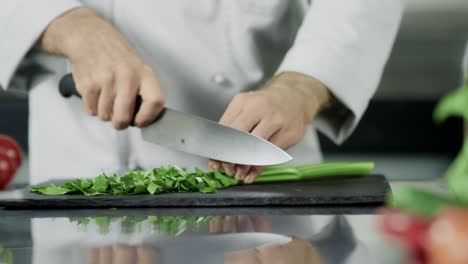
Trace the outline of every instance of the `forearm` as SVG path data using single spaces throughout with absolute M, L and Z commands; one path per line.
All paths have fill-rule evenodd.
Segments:
M 46 29 L 36 44 L 36 48 L 52 54 L 65 56 L 71 59 L 79 59 L 80 56 L 86 56 L 87 50 L 92 49 L 101 48 L 105 49 L 109 42 L 109 39 L 113 41 L 112 45 L 114 50 L 117 43 L 119 48 L 128 52 L 132 49 L 127 43 L 122 35 L 107 21 L 99 16 L 88 8 L 80 7 L 69 11 L 52 21 Z

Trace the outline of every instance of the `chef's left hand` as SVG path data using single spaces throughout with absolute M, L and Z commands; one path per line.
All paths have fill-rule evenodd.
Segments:
M 224 125 L 248 132 L 265 139 L 271 142 L 281 148 L 286 149 L 298 143 L 304 136 L 309 125 L 320 110 L 329 103 L 331 95 L 326 86 L 314 78 L 299 73 L 291 72 L 284 72 L 274 77 L 258 90 L 239 94 L 235 96 L 228 106 L 219 122 Z M 264 168 L 259 166 L 236 165 L 234 164 L 210 160 L 208 168 L 219 169 L 223 168 L 227 174 L 235 176 L 236 179 L 242 180 L 246 183 L 252 183 Z

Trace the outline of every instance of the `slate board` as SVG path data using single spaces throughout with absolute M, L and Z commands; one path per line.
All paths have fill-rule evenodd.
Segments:
M 22 189 L 20 194 L 17 193 L 10 198 L 1 195 L 0 207 L 22 209 L 94 208 L 137 208 L 178 207 L 212 207 L 245 206 L 253 207 L 260 206 L 311 206 L 344 205 L 348 206 L 373 205 L 378 206 L 384 203 L 386 193 L 391 190 L 386 178 L 382 175 L 331 177 L 306 181 L 271 183 L 237 186 L 221 190 L 212 194 L 204 194 L 196 192 L 190 193 L 172 193 L 156 195 L 131 195 L 99 196 L 88 197 L 83 195 L 48 196 L 31 193 L 27 189 Z

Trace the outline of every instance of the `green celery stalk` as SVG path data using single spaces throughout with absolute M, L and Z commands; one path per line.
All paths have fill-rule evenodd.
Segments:
M 258 176 L 254 183 L 262 183 L 286 181 L 293 181 L 324 177 L 333 176 L 356 175 L 367 175 L 374 169 L 374 162 L 332 162 L 330 163 L 326 163 L 306 165 L 295 167 L 288 165 L 281 165 L 266 167 L 264 171 Z
M 275 175 L 266 175 L 261 176 L 261 175 L 255 179 L 254 183 L 268 183 L 273 182 L 290 181 L 294 181 L 301 180 L 301 177 L 297 174 L 280 174 L 282 173 Z
M 371 173 L 374 168 L 374 162 L 358 162 L 354 163 L 344 162 L 332 162 L 330 163 L 324 163 L 312 165 L 308 165 L 300 166 L 297 169 L 299 172 L 302 179 L 308 179 L 328 176 L 361 175 L 367 175 Z

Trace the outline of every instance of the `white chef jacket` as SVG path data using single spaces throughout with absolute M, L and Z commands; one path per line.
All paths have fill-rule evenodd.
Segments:
M 72 68 L 66 59 L 30 51 L 38 38 L 52 20 L 67 11 L 83 5 L 94 10 L 114 24 L 133 45 L 145 61 L 153 67 L 167 97 L 167 106 L 215 120 L 219 118 L 234 95 L 254 89 L 275 73 L 294 71 L 312 76 L 327 85 L 341 107 L 334 112 L 319 115 L 300 143 L 288 150 L 296 163 L 320 162 L 321 156 L 315 127 L 337 143 L 343 142 L 356 126 L 377 86 L 394 40 L 404 4 L 398 0 L 321 0 L 307 1 L 267 0 L 184 0 L 162 1 L 138 0 L 133 1 L 115 0 L 3 0 L 0 5 L 0 86 L 4 89 L 27 85 L 30 89 L 29 146 L 31 182 L 36 183 L 52 179 L 95 176 L 101 170 L 119 172 L 138 167 L 146 168 L 160 165 L 175 164 L 188 167 L 206 167 L 206 159 L 178 152 L 144 142 L 138 129 L 132 128 L 122 131 L 114 130 L 110 124 L 86 115 L 79 99 L 63 99 L 57 89 L 59 79 Z M 25 68 L 32 65 L 40 65 L 43 70 L 32 73 Z

